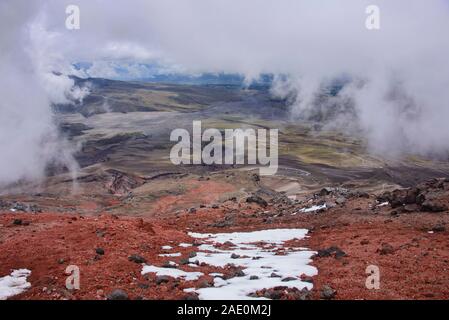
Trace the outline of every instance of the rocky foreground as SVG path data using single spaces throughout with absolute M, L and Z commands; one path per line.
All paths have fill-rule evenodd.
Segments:
M 21 293 L 7 298 L 16 299 L 200 299 L 202 289 L 213 288 L 222 282 L 233 283 L 239 278 L 259 282 L 266 275 L 267 287 L 248 293 L 247 298 L 296 299 L 449 299 L 449 241 L 447 228 L 449 221 L 449 179 L 435 179 L 412 188 L 371 194 L 345 188 L 329 187 L 310 194 L 300 200 L 286 197 L 283 193 L 260 191 L 243 198 L 234 197 L 221 201 L 206 201 L 201 205 L 170 213 L 139 217 L 106 212 L 95 214 L 81 214 L 91 204 L 80 201 L 78 209 L 65 210 L 62 203 L 59 210 L 51 212 L 31 203 L 3 200 L 0 204 L 0 279 L 15 270 L 28 269 L 31 273 L 26 280 L 30 285 Z M 205 240 L 193 235 L 259 231 L 272 229 L 309 230 L 306 237 L 297 236 L 280 244 L 266 242 L 253 244 L 252 250 L 274 253 L 270 258 L 305 253 L 304 273 L 289 277 L 278 275 L 274 269 L 259 275 L 253 274 L 243 267 L 245 262 L 263 257 L 252 256 L 251 260 L 240 251 L 226 251 L 226 261 L 219 266 L 206 262 Z M 73 264 L 80 268 L 80 290 L 66 289 L 66 267 Z M 380 289 L 368 289 L 365 284 L 368 276 L 365 269 L 371 265 L 378 266 L 380 274 Z M 225 241 L 216 245 L 216 250 L 231 250 L 239 244 Z M 222 286 L 222 295 L 226 296 L 227 286 Z M 177 196 L 176 203 L 182 203 L 182 196 Z M 168 195 L 164 201 L 169 202 L 174 196 Z M 303 283 L 301 290 L 294 284 Z

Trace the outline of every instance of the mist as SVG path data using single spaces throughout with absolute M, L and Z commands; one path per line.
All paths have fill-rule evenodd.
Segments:
M 263 73 L 274 73 L 276 80 L 271 91 L 277 97 L 287 97 L 291 105 L 291 119 L 300 123 L 317 117 L 317 113 L 330 109 L 333 116 L 325 118 L 325 127 L 359 132 L 366 140 L 371 151 L 385 155 L 409 153 L 429 155 L 447 155 L 449 148 L 449 127 L 446 123 L 449 118 L 449 36 L 449 6 L 446 0 L 347 0 L 343 1 L 283 0 L 248 0 L 239 2 L 220 0 L 159 0 L 103 1 L 99 0 L 61 1 L 19 1 L 0 4 L 0 35 L 1 53 L 0 62 L 2 99 L 0 103 L 0 138 L 5 151 L 0 156 L 0 185 L 21 179 L 41 177 L 47 164 L 56 159 L 55 154 L 67 154 L 64 161 L 70 158 L 70 152 L 61 141 L 52 122 L 51 103 L 80 98 L 89 92 L 81 88 L 75 88 L 67 74 L 90 76 L 72 68 L 73 64 L 82 61 L 93 62 L 92 74 L 99 77 L 111 75 L 110 64 L 136 67 L 135 63 L 155 63 L 169 70 L 181 70 L 186 73 L 219 72 L 243 74 L 249 82 Z M 81 29 L 68 31 L 65 26 L 65 8 L 69 3 L 80 6 Z M 380 30 L 369 30 L 365 27 L 366 7 L 374 4 L 380 7 Z M 342 77 L 347 79 L 336 95 L 326 100 L 318 99 L 325 84 Z M 63 76 L 58 77 L 52 72 L 60 72 Z M 54 152 L 63 148 L 66 153 Z

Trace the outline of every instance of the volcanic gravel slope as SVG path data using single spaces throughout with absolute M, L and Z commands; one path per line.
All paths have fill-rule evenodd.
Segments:
M 81 215 L 75 211 L 65 212 L 14 212 L 5 209 L 0 212 L 0 278 L 9 275 L 13 269 L 30 269 L 32 274 L 27 278 L 32 287 L 10 299 L 103 299 L 117 297 L 117 293 L 110 295 L 116 289 L 122 289 L 130 299 L 198 299 L 195 289 L 213 287 L 217 274 L 228 280 L 242 275 L 237 258 L 229 258 L 229 264 L 221 267 L 194 262 L 203 240 L 189 236 L 189 232 L 208 234 L 251 231 L 283 228 L 294 229 L 309 229 L 308 238 L 286 241 L 276 250 L 276 254 L 282 255 L 292 248 L 298 250 L 306 248 L 317 252 L 311 265 L 317 268 L 317 275 L 296 275 L 306 283 L 314 285 L 311 291 L 288 288 L 288 281 L 282 286 L 258 290 L 249 295 L 254 298 L 262 297 L 282 299 L 449 299 L 449 240 L 446 228 L 449 218 L 447 209 L 449 182 L 436 181 L 419 187 L 419 193 L 441 206 L 435 213 L 421 203 L 401 204 L 401 192 L 390 194 L 390 204 L 379 202 L 383 198 L 361 193 L 347 193 L 343 201 L 341 193 L 348 192 L 336 189 L 326 190 L 303 201 L 289 201 L 280 194 L 266 199 L 267 203 L 240 199 L 231 199 L 218 204 L 209 204 L 171 214 L 142 218 L 106 213 Z M 159 267 L 171 267 L 169 261 L 179 270 L 200 275 L 194 279 L 175 278 L 148 273 L 142 275 L 143 263 Z M 68 290 L 65 286 L 67 276 L 64 271 L 70 264 L 79 266 L 81 274 L 80 290 Z M 371 265 L 378 266 L 380 273 L 380 289 L 366 289 L 366 268 Z M 324 202 L 328 205 L 326 210 L 303 213 L 299 210 Z M 222 243 L 222 250 L 233 244 Z

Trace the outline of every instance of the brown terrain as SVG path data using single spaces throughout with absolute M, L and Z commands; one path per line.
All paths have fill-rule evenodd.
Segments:
M 232 278 L 239 270 L 231 264 L 224 268 L 214 268 L 205 264 L 194 268 L 184 264 L 181 260 L 194 256 L 196 240 L 189 237 L 188 231 L 216 233 L 284 228 L 308 228 L 310 237 L 300 241 L 292 241 L 289 246 L 306 247 L 317 251 L 312 264 L 318 268 L 318 276 L 305 280 L 313 282 L 313 290 L 305 293 L 278 288 L 268 290 L 282 290 L 275 298 L 283 299 L 449 299 L 449 244 L 446 226 L 449 221 L 449 180 L 435 179 L 411 189 L 403 189 L 376 195 L 339 188 L 324 188 L 294 201 L 279 193 L 259 190 L 248 197 L 237 198 L 232 196 L 233 186 L 217 177 L 215 181 L 202 177 L 183 180 L 191 189 L 182 194 L 161 196 L 154 204 L 154 212 L 137 217 L 127 214 L 127 197 L 85 201 L 79 198 L 77 207 L 66 207 L 69 199 L 51 200 L 52 210 L 42 210 L 38 205 L 45 206 L 45 198 L 37 205 L 31 207 L 29 202 L 9 202 L 5 198 L 1 204 L 3 209 L 0 215 L 0 275 L 8 275 L 12 269 L 27 268 L 33 271 L 28 280 L 32 285 L 31 289 L 11 299 L 106 299 L 116 288 L 125 291 L 130 299 L 196 299 L 196 294 L 183 292 L 185 288 L 210 286 L 214 281 L 207 273 L 220 272 Z M 167 245 L 176 246 L 181 243 L 193 243 L 195 246 L 176 249 L 183 255 L 169 259 L 180 264 L 179 268 L 188 271 L 200 271 L 207 274 L 194 281 L 187 281 L 148 274 L 141 276 L 141 260 L 160 266 L 166 265 L 168 259 L 158 255 L 165 252 L 162 247 Z M 81 271 L 81 289 L 72 291 L 65 288 L 65 268 L 69 265 L 78 265 Z M 368 265 L 377 265 L 380 271 L 380 290 L 365 288 L 366 275 L 365 271 Z M 293 214 L 302 208 L 324 203 L 328 204 L 329 209 L 316 212 Z M 258 176 L 248 174 L 255 186 L 259 185 Z M 200 206 L 190 208 L 193 197 L 201 202 Z M 272 297 L 266 291 L 257 293 L 261 296 Z M 169 211 L 179 207 L 187 208 L 182 210 Z M 224 200 L 223 195 L 232 195 Z

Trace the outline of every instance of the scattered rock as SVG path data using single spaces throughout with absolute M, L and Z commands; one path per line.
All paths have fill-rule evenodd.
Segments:
M 260 197 L 255 195 L 248 197 L 246 200 L 247 203 L 255 203 L 263 207 L 267 207 L 268 205 L 267 201 Z
M 298 280 L 297 278 L 293 277 L 287 277 L 281 280 L 282 282 L 286 282 Z
M 381 255 L 393 254 L 395 250 L 394 250 L 393 246 L 387 243 L 383 243 L 380 249 L 377 250 L 377 252 Z
M 191 293 L 187 294 L 184 298 L 184 300 L 189 301 L 194 301 L 199 300 L 199 298 L 198 294 L 194 293 Z
M 250 276 L 249 280 L 257 280 L 260 278 L 257 276 L 254 275 Z
M 427 200 L 423 202 L 421 208 L 422 211 L 435 212 L 443 212 L 448 210 L 448 207 L 444 204 L 440 203 L 439 201 L 431 200 Z
M 446 229 L 444 225 L 440 224 L 436 225 L 432 228 L 433 233 L 434 232 L 442 232 L 446 231 Z
M 129 261 L 134 262 L 139 264 L 144 263 L 146 263 L 146 259 L 143 257 L 139 255 L 135 254 L 128 257 L 128 259 Z
M 240 257 L 240 255 L 233 253 L 231 255 L 231 259 L 239 259 Z
M 95 251 L 98 255 L 104 255 L 105 253 L 104 249 L 100 248 L 96 248 Z
M 333 258 L 339 259 L 347 255 L 346 254 L 346 253 L 339 248 L 334 246 L 326 249 L 318 250 L 316 256 L 321 258 L 324 257 L 329 257 L 333 255 L 335 257 Z
M 23 224 L 23 221 L 20 219 L 14 219 L 13 222 L 14 225 L 18 225 L 18 226 Z
M 337 292 L 332 287 L 328 285 L 324 285 L 321 290 L 320 295 L 321 299 L 330 300 L 334 298 Z
M 281 278 L 281 276 L 273 272 L 274 273 L 271 273 L 270 277 L 273 278 Z
M 108 296 L 107 294 L 107 299 L 110 300 L 127 300 L 129 299 L 128 294 L 124 291 L 120 289 L 114 289 Z
M 155 281 L 157 285 L 164 284 L 162 283 L 167 283 L 172 279 L 168 276 L 162 275 L 164 276 L 157 276 Z

